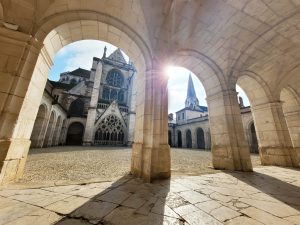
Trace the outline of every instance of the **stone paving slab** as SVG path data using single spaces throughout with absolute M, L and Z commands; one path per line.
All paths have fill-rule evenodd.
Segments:
M 57 224 L 62 225 L 88 225 L 93 224 L 104 225 L 162 225 L 167 224 L 181 225 L 220 224 L 255 225 L 283 224 L 284 225 L 299 224 L 300 218 L 300 185 L 298 181 L 300 177 L 300 170 L 268 166 L 255 169 L 254 173 L 230 172 L 225 172 L 195 176 L 183 176 L 148 184 L 139 179 L 129 176 L 125 176 L 113 182 L 99 182 L 84 184 L 30 188 L 13 186 L 0 189 L 0 225 L 30 225 L 34 224 L 43 225 Z

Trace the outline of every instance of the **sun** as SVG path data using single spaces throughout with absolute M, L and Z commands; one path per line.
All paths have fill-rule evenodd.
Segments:
M 179 71 L 177 71 L 178 69 L 178 68 L 174 66 L 168 65 L 170 66 L 167 66 L 165 70 L 166 72 L 167 77 L 170 78 Z

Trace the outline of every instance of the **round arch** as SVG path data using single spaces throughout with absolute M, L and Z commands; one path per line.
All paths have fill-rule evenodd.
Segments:
M 213 95 L 223 90 L 228 90 L 225 77 L 220 67 L 211 59 L 207 56 L 195 50 L 187 49 L 177 51 L 174 55 L 171 56 L 170 61 L 171 65 L 180 66 L 186 68 L 194 73 L 202 83 L 205 90 L 207 96 Z
M 247 96 L 252 107 L 258 105 L 274 101 L 274 99 L 269 87 L 265 81 L 261 79 L 259 75 L 258 75 L 253 72 L 248 71 L 244 73 L 243 74 L 243 75 L 239 77 L 235 84 L 237 84 L 243 89 Z
M 84 125 L 82 123 L 78 122 L 73 122 L 68 126 L 66 142 L 67 145 L 81 145 L 82 143 L 84 131 Z
M 179 130 L 177 130 L 177 146 L 178 148 L 182 148 L 182 132 Z
M 145 68 L 144 72 L 148 68 L 152 68 L 152 55 L 150 49 L 143 38 L 132 28 L 127 24 L 116 18 L 100 12 L 85 10 L 76 10 L 76 14 L 70 11 L 62 12 L 46 17 L 38 23 L 34 32 L 33 31 L 33 36 L 45 44 L 45 47 L 49 53 L 50 57 L 53 58 L 57 51 L 64 46 L 76 41 L 89 39 L 105 41 L 121 48 L 131 59 L 135 64 L 138 69 Z

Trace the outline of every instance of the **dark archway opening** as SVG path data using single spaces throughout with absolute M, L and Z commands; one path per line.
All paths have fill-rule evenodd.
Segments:
M 251 153 L 259 153 L 258 148 L 258 143 L 256 133 L 255 127 L 253 121 L 250 126 L 251 138 L 251 143 L 250 150 L 251 148 Z
M 169 129 L 168 134 L 168 143 L 171 147 L 172 145 L 172 133 Z
M 186 132 L 186 147 L 188 148 L 192 148 L 192 137 L 191 132 L 192 131 L 188 130 Z
M 178 146 L 176 147 L 182 148 L 182 136 L 181 131 L 178 131 L 177 133 L 177 137 L 178 141 L 176 142 L 178 142 Z
M 69 145 L 81 145 L 82 143 L 83 134 L 84 130 L 84 126 L 80 123 L 79 122 L 75 122 L 71 124 L 68 129 L 67 136 L 66 144 Z
M 197 148 L 201 149 L 205 149 L 205 145 L 204 132 L 202 128 L 198 128 L 196 132 L 197 134 Z

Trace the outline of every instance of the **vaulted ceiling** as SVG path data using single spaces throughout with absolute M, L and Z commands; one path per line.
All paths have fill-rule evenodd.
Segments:
M 3 21 L 19 25 L 19 31 L 34 35 L 42 24 L 49 19 L 69 11 L 66 21 L 71 21 L 89 12 L 95 12 L 95 21 L 99 16 L 104 15 L 121 21 L 133 31 L 147 46 L 154 60 L 161 61 L 167 60 L 182 50 L 192 50 L 200 54 L 222 71 L 227 81 L 236 81 L 239 77 L 249 73 L 266 83 L 270 92 L 275 92 L 283 87 L 290 86 L 300 94 L 300 0 L 294 0 L 125 0 L 2 0 L 1 2 L 3 10 Z

